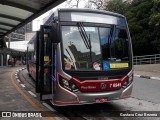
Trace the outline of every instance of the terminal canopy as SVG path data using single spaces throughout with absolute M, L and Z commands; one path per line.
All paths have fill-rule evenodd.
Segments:
M 9 34 L 14 31 L 23 26 L 27 23 L 31 21 L 37 17 L 41 15 L 64 1 L 66 0 L 0 0 L 0 38 L 1 38 Z
M 1 49 L 0 47 L 0 54 L 7 54 L 15 56 L 22 56 L 26 54 L 25 51 L 22 51 L 9 48 L 5 48 Z

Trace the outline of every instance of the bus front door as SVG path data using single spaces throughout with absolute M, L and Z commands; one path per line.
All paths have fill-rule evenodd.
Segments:
M 52 27 L 50 26 L 42 25 L 40 30 L 39 37 L 39 48 L 37 52 L 38 54 L 39 52 L 39 68 L 36 69 L 39 69 L 39 76 L 38 74 L 39 78 L 39 90 L 38 90 L 40 94 L 40 100 L 43 100 L 52 99 L 52 78 L 51 80 L 52 76 L 52 66 L 51 68 L 52 64 L 52 56 L 51 58 L 52 54 L 52 46 L 51 33 Z

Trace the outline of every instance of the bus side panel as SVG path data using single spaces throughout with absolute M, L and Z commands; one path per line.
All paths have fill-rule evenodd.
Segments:
M 36 58 L 35 54 L 36 56 L 35 51 L 35 40 L 30 42 L 29 41 L 27 52 L 27 68 L 30 76 L 35 80 L 36 80 Z
M 36 80 L 36 67 L 35 63 L 31 63 L 30 61 L 29 66 L 29 73 L 34 80 Z

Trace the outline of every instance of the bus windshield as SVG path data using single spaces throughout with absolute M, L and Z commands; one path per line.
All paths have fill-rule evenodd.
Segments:
M 91 70 L 89 71 L 96 70 L 106 70 L 124 68 L 128 68 L 129 66 L 128 38 L 127 32 L 126 29 L 119 28 L 114 26 L 108 27 L 90 27 L 82 26 L 83 28 L 81 29 L 77 26 L 62 26 L 62 35 L 63 55 L 64 63 L 63 63 L 65 71 L 66 70 L 82 70 L 80 71 L 87 70 Z

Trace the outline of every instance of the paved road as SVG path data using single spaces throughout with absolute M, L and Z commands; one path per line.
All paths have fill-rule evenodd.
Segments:
M 160 64 L 150 64 L 146 65 L 134 65 L 134 74 L 146 76 L 155 77 L 159 77 L 160 79 Z
M 160 80 L 154 80 L 150 79 L 142 78 L 135 77 L 134 80 L 134 87 L 132 95 L 134 97 L 142 100 L 149 101 L 155 103 L 160 104 Z
M 94 119 L 100 117 L 101 119 L 110 120 L 120 120 L 118 119 L 125 120 L 131 119 L 134 120 L 159 120 L 160 118 L 154 117 L 127 117 L 120 117 L 122 118 L 116 117 L 107 117 L 110 116 L 110 112 L 109 114 L 108 111 L 142 111 L 142 112 L 147 111 L 160 111 L 160 81 L 148 79 L 141 78 L 135 77 L 134 80 L 134 87 L 132 97 L 128 99 L 112 101 L 105 104 L 93 105 L 67 107 L 62 109 L 66 109 L 66 111 L 73 111 L 88 119 Z
M 96 119 L 109 120 L 159 120 L 160 118 L 160 117 L 110 117 L 111 115 L 109 112 L 110 111 L 141 111 L 142 113 L 145 111 L 160 111 L 160 81 L 148 79 L 141 78 L 135 77 L 134 80 L 134 87 L 132 97 L 127 99 L 117 100 L 113 101 L 103 104 L 90 105 L 80 106 L 76 106 L 62 107 L 63 110 L 73 112 L 88 119 L 93 120 L 91 119 L 98 120 Z M 113 115 L 117 115 L 115 114 L 117 113 L 113 114 Z M 58 110 L 60 109 L 55 109 Z
M 160 81 L 156 80 L 147 79 L 135 77 L 134 82 L 134 87 L 132 97 L 127 99 L 119 100 L 112 101 L 104 104 L 91 105 L 79 106 L 62 107 L 63 110 L 73 113 L 73 112 L 78 115 L 91 120 L 93 119 L 96 120 L 102 119 L 107 120 L 120 120 L 118 119 L 125 120 L 131 119 L 134 120 L 148 120 L 152 119 L 155 120 L 159 120 L 160 118 L 148 117 L 143 117 L 145 118 L 139 117 L 134 118 L 132 117 L 127 118 L 125 117 L 120 117 L 122 118 L 116 117 L 109 117 L 111 113 L 107 112 L 113 110 L 118 111 L 160 111 Z M 1 70 L 0 72 L 1 84 L 6 81 L 9 80 L 7 72 L 8 73 L 13 71 L 8 69 L 6 70 Z M 12 110 L 11 108 L 15 108 L 17 106 L 11 107 L 6 105 L 3 109 L 3 105 L 5 101 L 2 97 L 0 107 L 1 105 L 1 110 Z M 15 97 L 23 97 L 20 95 L 17 94 L 19 93 L 13 93 L 13 95 L 19 95 Z M 17 99 L 14 97 L 12 98 L 12 96 L 10 96 L 9 100 L 12 100 Z M 0 93 L 5 95 L 5 93 L 2 93 L 3 88 L 2 87 Z M 62 108 L 55 108 L 57 111 Z M 25 106 L 29 103 L 23 103 L 24 105 Z M 2 86 L 5 87 L 7 87 L 7 85 Z M 22 108 L 20 108 L 16 110 L 20 110 Z M 22 110 L 25 110 L 23 107 Z M 27 108 L 29 108 L 28 107 L 24 107 Z M 9 93 L 9 88 L 8 91 Z M 15 92 L 17 91 L 12 91 Z M 2 102 L 3 100 L 3 104 Z

